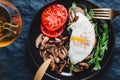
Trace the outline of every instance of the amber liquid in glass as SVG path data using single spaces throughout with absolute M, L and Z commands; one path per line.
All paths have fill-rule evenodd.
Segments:
M 4 47 L 7 46 L 12 43 L 16 40 L 21 31 L 22 23 L 21 17 L 18 11 L 15 7 L 15 6 L 8 2 L 3 0 L 4 1 L 0 1 L 0 47 Z

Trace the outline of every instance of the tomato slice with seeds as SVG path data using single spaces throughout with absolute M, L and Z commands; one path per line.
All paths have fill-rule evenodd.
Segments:
M 59 4 L 54 4 L 52 5 L 48 6 L 50 7 L 45 8 L 43 12 L 41 17 L 42 23 L 46 28 L 47 29 L 51 31 L 54 31 L 58 29 L 64 25 L 67 20 L 68 16 L 67 10 L 66 9 L 63 5 Z
M 51 38 L 55 38 L 61 35 L 65 28 L 65 25 L 59 29 L 55 31 L 51 31 L 47 29 L 45 28 L 47 27 L 43 27 L 45 26 L 41 24 L 40 28 L 43 34 Z

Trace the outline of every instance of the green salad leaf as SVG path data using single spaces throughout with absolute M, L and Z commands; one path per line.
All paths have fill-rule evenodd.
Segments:
M 99 28 L 97 27 L 99 27 L 97 23 L 96 24 L 95 29 L 96 37 L 98 38 L 97 41 L 98 39 L 97 44 L 97 48 L 96 48 L 94 53 L 94 57 L 90 60 L 89 59 L 89 63 L 88 61 L 89 65 L 94 65 L 94 66 L 93 70 L 97 70 L 101 69 L 100 63 L 103 59 L 105 51 L 108 49 L 108 45 L 109 31 L 108 26 L 106 21 L 102 20 L 102 25 L 101 25 L 103 29 L 104 30 L 99 30 Z M 102 35 L 100 37 L 99 33 L 101 33 L 97 31 L 101 31 Z
M 76 15 L 77 7 L 76 3 L 74 1 L 72 4 L 72 9 L 75 15 Z
M 73 64 L 71 64 L 70 69 L 70 73 L 72 73 L 74 69 L 75 68 Z

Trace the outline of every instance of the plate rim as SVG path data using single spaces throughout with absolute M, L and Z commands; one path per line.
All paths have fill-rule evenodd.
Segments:
M 110 60 L 112 55 L 113 55 L 113 51 L 115 47 L 115 33 L 113 29 L 113 27 L 111 23 L 111 21 L 109 21 L 110 25 L 111 25 L 111 29 L 113 37 L 112 43 L 113 42 L 112 46 L 111 50 L 112 49 L 109 56 L 104 64 L 100 70 L 96 71 L 92 74 L 87 77 L 82 79 L 82 80 L 86 79 L 84 80 L 89 79 L 93 77 L 99 73 L 108 65 L 109 61 Z M 33 57 L 31 51 L 29 43 L 30 43 L 29 38 L 30 33 L 29 31 L 27 41 L 29 50 L 28 48 L 28 50 L 33 61 L 37 68 L 39 68 L 39 66 Z M 32 25 L 35 18 L 38 13 L 42 7 L 35 13 L 35 15 L 32 20 L 30 26 L 30 31 L 32 26 Z M 45 73 L 45 76 L 47 76 L 53 79 L 58 80 L 59 78 L 54 77 L 47 73 Z M 99 6 L 91 1 L 85 0 L 86 1 L 82 0 L 85 2 L 91 3 L 91 4 L 96 6 L 99 7 Z M 44 5 L 43 7 L 52 3 L 56 2 L 57 0 L 56 1 L 52 1 Z M 78 0 L 76 0 L 76 1 L 77 1 Z

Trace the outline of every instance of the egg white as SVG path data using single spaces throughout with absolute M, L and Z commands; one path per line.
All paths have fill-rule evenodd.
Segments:
M 79 17 L 77 21 L 72 24 L 71 27 L 72 31 L 71 38 L 74 37 L 81 38 L 79 39 L 84 39 L 87 41 L 83 41 L 83 42 L 79 40 L 80 41 L 73 39 L 75 40 L 70 40 L 70 44 L 69 55 L 70 60 L 72 64 L 75 64 L 82 61 L 90 54 L 93 49 L 95 41 L 95 33 L 94 28 L 92 24 L 87 17 L 83 14 L 79 12 L 77 12 L 76 15 L 77 16 Z

